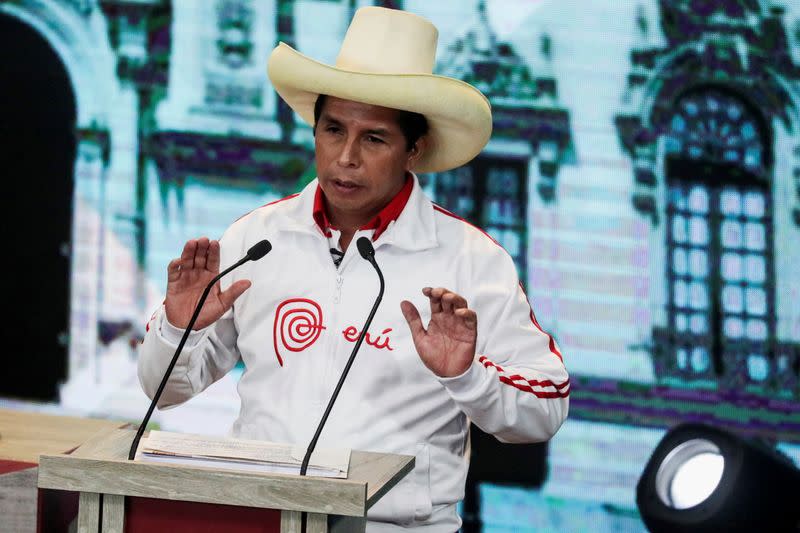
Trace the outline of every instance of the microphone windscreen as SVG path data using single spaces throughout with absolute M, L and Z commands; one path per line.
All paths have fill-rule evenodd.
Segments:
M 254 261 L 261 259 L 265 255 L 271 251 L 272 247 L 271 243 L 268 240 L 264 239 L 251 247 L 247 252 L 247 258 Z
M 360 254 L 364 259 L 370 260 L 375 255 L 375 251 L 371 242 L 367 237 L 360 237 L 357 241 L 357 247 Z

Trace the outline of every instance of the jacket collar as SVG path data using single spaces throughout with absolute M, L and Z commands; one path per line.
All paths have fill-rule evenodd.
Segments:
M 376 248 L 386 245 L 390 245 L 413 251 L 428 249 L 437 246 L 436 231 L 433 206 L 422 190 L 417 177 L 412 173 L 411 178 L 398 195 L 368 224 L 362 230 L 373 230 L 372 238 Z M 296 202 L 292 202 L 286 212 L 287 222 L 284 226 L 285 230 L 321 235 L 325 235 L 325 231 L 329 226 L 323 210 L 320 214 L 321 196 L 319 189 L 318 180 L 314 179 L 299 194 Z
M 399 217 L 406 205 L 413 189 L 413 181 L 409 173 L 402 188 L 382 210 L 370 221 L 359 229 L 362 230 L 374 230 L 372 237 L 373 242 L 377 241 L 386 230 L 391 222 L 395 221 Z M 318 184 L 315 194 L 314 200 L 313 217 L 320 229 L 326 236 L 330 237 L 330 229 L 335 228 L 328 219 L 326 205 L 324 199 L 324 193 Z

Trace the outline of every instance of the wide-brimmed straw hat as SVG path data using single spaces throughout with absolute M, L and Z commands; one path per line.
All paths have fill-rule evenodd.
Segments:
M 460 80 L 432 74 L 438 35 L 437 29 L 426 19 L 404 11 L 375 7 L 365 7 L 357 10 L 348 29 L 334 66 L 323 64 L 303 55 L 284 43 L 280 43 L 271 53 L 268 64 L 268 76 L 279 95 L 309 124 L 314 124 L 314 105 L 318 96 L 324 94 L 348 100 L 419 113 L 425 116 L 429 123 L 428 144 L 415 168 L 418 172 L 433 172 L 447 170 L 465 164 L 479 154 L 491 136 L 492 122 L 490 104 L 483 94 L 474 87 Z

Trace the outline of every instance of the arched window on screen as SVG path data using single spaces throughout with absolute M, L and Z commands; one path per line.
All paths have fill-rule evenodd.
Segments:
M 668 317 L 672 340 L 669 352 L 668 374 L 680 379 L 723 389 L 764 388 L 776 370 L 774 362 L 774 286 L 770 175 L 765 146 L 769 146 L 767 130 L 760 115 L 736 94 L 713 86 L 686 93 L 678 100 L 664 139 L 667 190 L 666 207 L 666 278 L 668 286 Z

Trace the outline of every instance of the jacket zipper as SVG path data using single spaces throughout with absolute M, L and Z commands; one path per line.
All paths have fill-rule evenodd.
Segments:
M 338 380 L 347 357 L 340 354 L 343 343 L 341 329 L 346 324 L 342 324 L 342 313 L 339 308 L 342 301 L 342 289 L 344 282 L 344 271 L 349 267 L 349 263 L 353 260 L 352 256 L 358 253 L 353 242 L 351 243 L 337 269 L 331 261 L 331 265 L 335 272 L 335 287 L 333 297 L 333 304 L 330 314 L 330 332 L 333 337 L 329 345 L 330 349 L 326 356 L 325 370 L 323 376 L 323 383 L 331 385 L 329 390 L 323 385 L 320 390 L 327 390 L 324 396 L 326 402 L 335 385 Z
M 334 303 L 338 305 L 341 301 L 341 291 L 343 283 L 343 276 L 337 271 L 336 284 L 336 288 L 334 296 Z
M 342 289 L 344 282 L 343 272 L 350 260 L 351 251 L 349 247 L 337 269 L 329 257 L 330 264 L 335 276 L 334 280 L 333 303 L 330 308 L 328 324 L 328 331 L 331 337 L 327 345 L 327 349 L 322 355 L 324 363 L 322 376 L 320 406 L 320 416 L 338 379 L 339 354 L 342 342 L 341 336 L 342 314 L 339 308 L 342 301 Z

